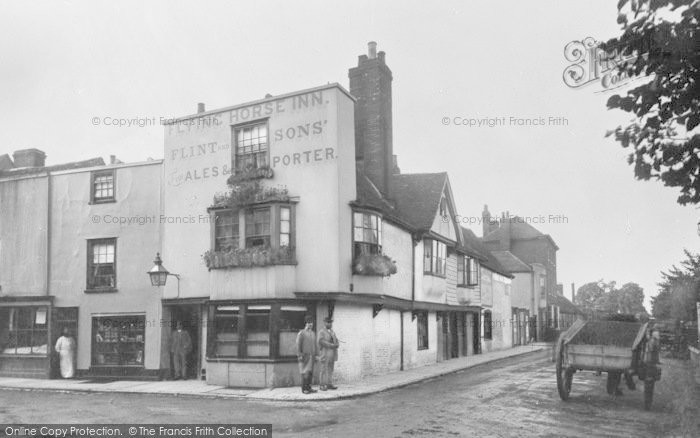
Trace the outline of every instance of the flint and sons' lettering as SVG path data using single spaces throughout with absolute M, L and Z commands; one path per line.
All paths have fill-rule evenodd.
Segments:
M 194 181 L 218 177 L 220 175 L 226 176 L 233 173 L 233 169 L 228 165 L 223 165 L 222 167 L 216 166 L 206 167 L 199 169 L 193 169 L 182 172 L 174 171 L 169 176 L 169 185 L 177 187 L 182 184 Z
M 337 158 L 334 148 L 328 147 L 327 148 L 310 150 L 274 156 L 272 158 L 272 167 L 274 168 L 284 166 L 307 164 L 320 161 L 331 160 Z
M 320 135 L 323 131 L 323 127 L 328 122 L 324 120 L 322 121 L 318 121 L 311 123 L 307 123 L 303 125 L 298 125 L 295 127 L 291 127 L 284 129 L 278 129 L 274 131 L 274 135 L 275 141 L 280 141 L 284 139 L 293 139 L 307 137 L 313 135 Z
M 229 145 L 225 144 L 219 145 L 216 141 L 202 144 L 186 147 L 177 148 L 172 150 L 170 156 L 173 161 L 178 159 L 182 160 L 205 155 L 216 153 L 221 150 L 229 150 Z

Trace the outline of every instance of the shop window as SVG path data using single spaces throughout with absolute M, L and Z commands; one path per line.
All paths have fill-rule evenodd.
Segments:
M 446 244 L 442 242 L 432 239 L 424 239 L 424 273 L 427 274 L 440 276 L 444 277 L 446 272 Z
M 246 357 L 270 357 L 270 312 L 271 306 L 267 305 L 248 305 L 246 315 L 246 335 L 245 339 L 246 347 Z
M 222 358 L 263 358 L 296 357 L 296 337 L 299 331 L 304 328 L 304 317 L 308 314 L 314 313 L 306 305 L 274 303 L 276 304 L 240 304 L 230 305 L 226 304 L 212 305 L 211 310 L 214 330 L 209 332 L 211 347 L 209 351 L 210 356 Z M 278 345 L 277 349 L 273 348 L 274 344 Z
M 429 348 L 428 316 L 428 312 L 419 312 L 416 314 L 417 328 L 417 350 L 424 350 Z
M 266 167 L 269 165 L 268 152 L 268 135 L 267 122 L 234 128 L 235 156 L 235 167 L 237 173 L 259 168 Z
M 269 207 L 246 210 L 245 217 L 246 241 L 246 247 L 249 248 L 270 246 L 270 207 Z
M 0 353 L 17 355 L 32 354 L 46 355 L 48 352 L 48 326 L 47 322 L 48 314 L 48 308 L 44 307 L 12 307 L 8 308 L 0 308 Z
M 116 239 L 110 239 L 88 240 L 88 248 L 87 287 L 89 290 L 100 289 L 112 289 L 116 287 Z
M 355 258 L 361 255 L 381 254 L 382 250 L 382 218 L 378 215 L 367 213 L 355 212 L 353 215 L 353 228 L 354 256 Z
M 92 173 L 91 196 L 91 202 L 96 203 L 115 202 L 115 175 L 114 170 L 108 170 L 106 171 L 101 171 Z
M 223 306 L 216 306 L 214 319 L 215 335 L 215 344 L 214 355 L 222 357 L 237 357 L 239 353 L 241 337 L 240 330 L 240 306 Z
M 279 328 L 279 357 L 296 357 L 297 353 L 296 346 L 296 338 L 299 331 L 305 328 L 305 323 L 304 319 L 308 311 L 307 306 L 282 305 L 280 309 Z
M 92 366 L 144 366 L 145 326 L 145 315 L 129 315 L 127 316 L 115 316 L 93 317 L 93 333 Z
M 214 228 L 215 238 L 215 243 L 214 247 L 215 251 L 230 251 L 238 248 L 239 234 L 239 218 L 238 211 L 226 210 L 214 213 L 215 224 Z
M 492 315 L 491 311 L 485 311 L 483 314 L 483 321 L 484 329 L 483 331 L 484 335 L 484 339 L 492 339 L 492 330 L 493 328 Z

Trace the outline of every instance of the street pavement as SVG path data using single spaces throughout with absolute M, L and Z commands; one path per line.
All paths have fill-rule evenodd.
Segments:
M 427 366 L 375 376 L 370 376 L 350 384 L 339 384 L 339 390 L 321 391 L 311 394 L 303 394 L 299 387 L 268 388 L 262 389 L 231 388 L 215 385 L 209 385 L 199 380 L 171 381 L 97 380 L 83 379 L 54 380 L 42 379 L 0 378 L 0 388 L 12 389 L 87 392 L 159 394 L 198 396 L 210 398 L 237 398 L 244 397 L 250 399 L 297 401 L 340 399 L 358 397 L 404 386 L 494 361 L 525 354 L 530 354 L 551 347 L 547 344 L 533 344 L 453 359 Z
M 554 367 L 549 352 L 541 351 L 476 366 L 454 373 L 391 390 L 359 398 L 323 401 L 268 401 L 243 398 L 207 398 L 196 396 L 108 393 L 67 393 L 38 391 L 0 390 L 0 423 L 73 422 L 124 423 L 272 423 L 275 436 L 343 437 L 447 436 L 512 437 L 697 437 L 700 430 L 700 388 L 693 382 L 693 374 L 688 362 L 663 359 L 663 376 L 656 389 L 652 411 L 644 411 L 642 390 L 630 391 L 624 388 L 622 396 L 609 396 L 605 389 L 605 376 L 582 371 L 574 376 L 571 398 L 568 402 L 561 401 L 557 394 Z

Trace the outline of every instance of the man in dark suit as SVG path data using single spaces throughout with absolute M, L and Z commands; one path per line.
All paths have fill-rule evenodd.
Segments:
M 183 325 L 181 321 L 177 321 L 177 329 L 172 333 L 170 347 L 170 351 L 173 356 L 174 370 L 174 378 L 175 380 L 188 378 L 187 377 L 186 356 L 192 351 L 192 344 L 190 336 L 187 331 L 183 330 Z
M 338 388 L 332 384 L 334 365 L 338 358 L 338 352 L 339 342 L 332 328 L 333 319 L 329 317 L 324 318 L 325 327 L 319 331 L 318 338 L 319 361 L 321 366 L 320 375 L 320 388 L 323 392 L 328 389 L 333 390 Z

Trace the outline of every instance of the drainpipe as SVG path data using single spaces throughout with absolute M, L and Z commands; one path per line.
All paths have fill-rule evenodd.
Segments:
M 400 312 L 400 328 L 401 332 L 400 339 L 400 346 L 401 350 L 400 361 L 400 371 L 404 371 L 404 313 L 402 309 Z
M 51 236 L 52 202 L 52 196 L 51 173 L 47 171 L 47 210 L 46 221 L 47 219 L 46 232 L 46 286 L 45 286 L 47 298 L 50 296 L 51 267 Z M 51 378 L 51 348 L 53 337 L 54 328 L 52 323 L 53 317 L 52 313 L 53 313 L 52 303 L 49 299 L 49 303 L 47 314 L 47 321 L 48 353 L 49 358 L 46 372 L 47 378 Z

